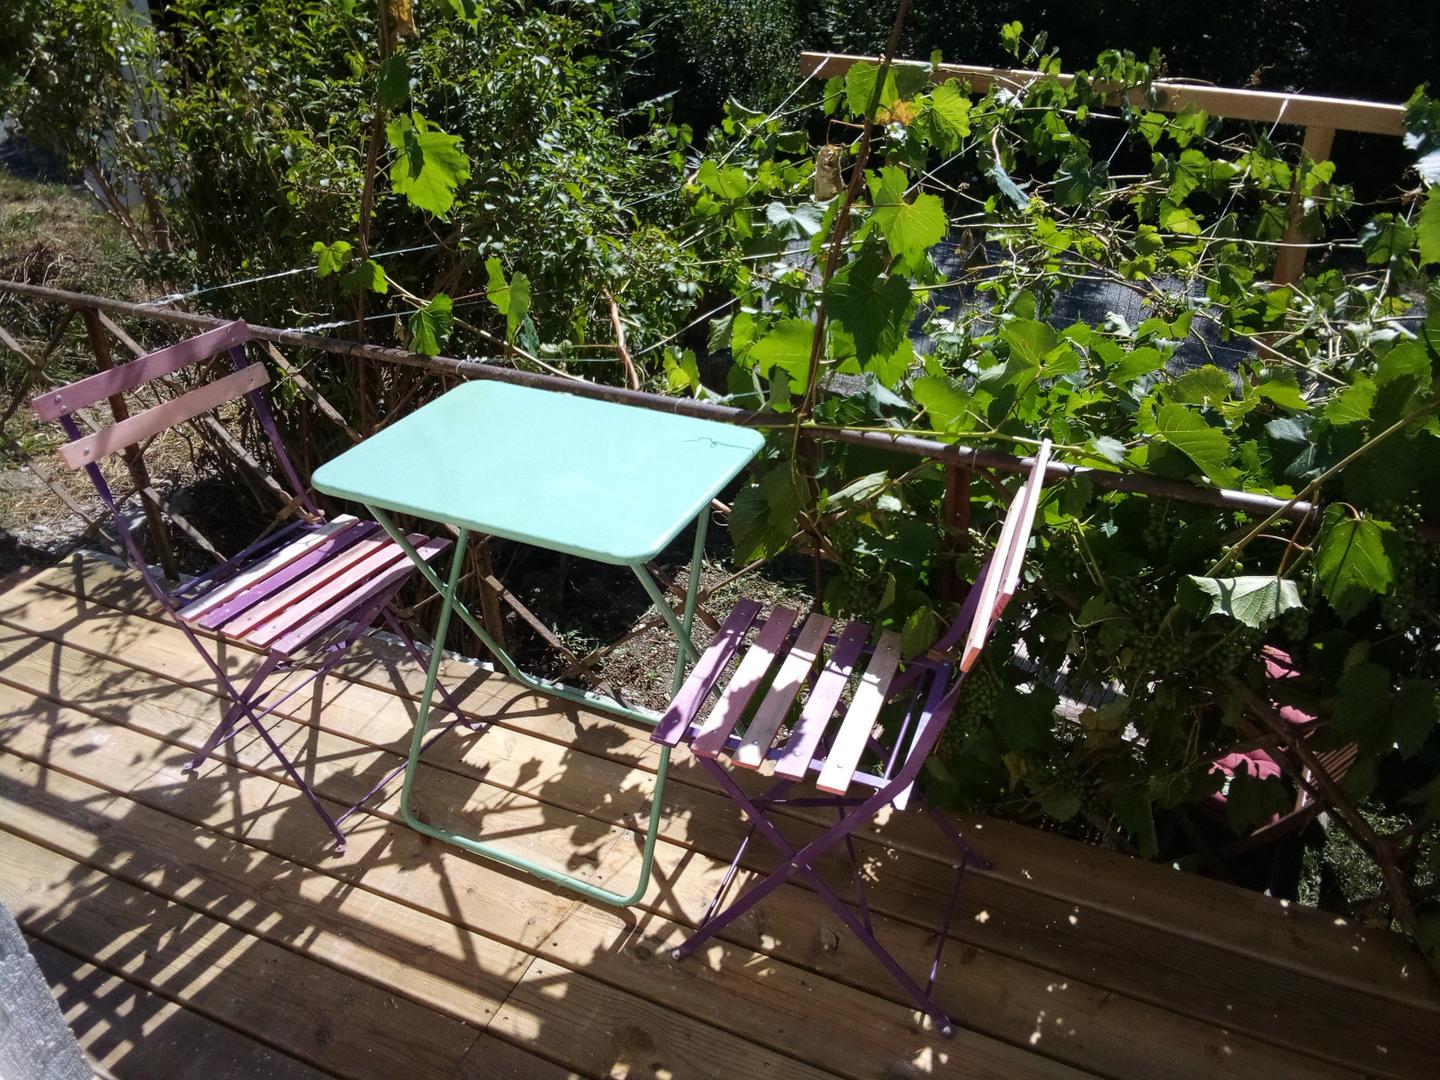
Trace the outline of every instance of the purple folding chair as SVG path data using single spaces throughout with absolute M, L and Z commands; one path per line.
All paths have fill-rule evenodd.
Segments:
M 1026 481 L 1008 509 L 996 549 L 977 576 L 953 625 L 933 650 L 902 665 L 898 634 L 885 629 L 869 644 L 870 627 L 853 621 L 834 634 L 832 619 L 812 613 L 796 631 L 798 612 L 779 606 L 760 619 L 761 604 L 745 598 L 734 607 L 654 731 L 652 739 L 673 747 L 683 739 L 752 823 L 696 932 L 673 953 L 679 960 L 794 876 L 804 878 L 947 1036 L 953 1035 L 953 1022 L 931 996 L 966 867 L 972 862 L 986 866 L 945 816 L 932 809 L 929 814 L 960 855 L 957 871 L 928 980 L 922 989 L 875 937 L 853 844 L 853 833 L 889 804 L 903 810 L 915 796 L 913 783 L 937 744 L 967 675 L 1018 584 L 1050 452 L 1049 441 L 1041 444 Z M 839 820 L 798 850 L 785 839 L 767 809 L 785 807 L 836 807 Z M 721 909 L 748 845 L 758 830 L 783 859 L 778 868 Z M 814 869 L 819 857 L 843 841 L 851 861 L 859 916 L 831 890 Z M 770 760 L 776 783 L 756 799 L 746 794 L 721 761 L 724 757 L 732 768 L 759 769 Z M 901 718 L 888 747 L 880 733 L 879 714 L 888 701 Z M 819 795 L 786 796 L 790 788 L 813 772 Z M 847 687 L 851 687 L 850 703 L 833 733 L 826 731 Z M 718 688 L 715 704 L 702 720 L 701 708 Z M 721 688 L 721 676 L 738 655 L 732 676 Z M 788 725 L 788 739 L 776 746 L 776 735 Z M 753 629 L 753 639 L 742 656 L 740 650 Z
M 289 698 L 336 666 L 350 648 L 379 618 L 423 667 L 426 660 L 389 605 L 414 569 L 404 552 L 376 524 L 345 515 L 327 521 L 314 502 L 285 450 L 272 414 L 259 389 L 270 381 L 265 365 L 248 360 L 244 346 L 253 336 L 244 321 L 237 321 L 36 397 L 31 404 L 39 419 L 59 422 L 70 440 L 59 453 L 70 468 L 84 468 L 111 514 L 130 560 L 156 598 L 204 658 L 232 705 L 185 769 L 192 771 L 246 723 L 253 727 L 333 835 L 340 852 L 346 844 L 339 825 L 404 768 L 400 766 L 339 817 L 332 817 L 262 722 Z M 202 575 L 168 591 L 150 569 L 126 521 L 97 464 L 103 457 L 139 444 L 242 396 L 249 401 L 272 447 L 291 492 L 298 517 Z M 182 370 L 224 354 L 235 370 L 149 409 L 84 435 L 75 420 L 76 412 Z M 235 686 L 217 658 L 214 646 L 228 639 L 263 653 L 263 661 L 242 689 Z M 429 559 L 449 548 L 450 541 L 417 535 L 408 538 Z M 278 697 L 279 685 L 265 686 L 275 674 L 284 680 L 300 669 L 308 674 Z M 458 704 L 443 686 L 439 689 L 454 720 L 436 733 L 436 738 L 462 717 Z

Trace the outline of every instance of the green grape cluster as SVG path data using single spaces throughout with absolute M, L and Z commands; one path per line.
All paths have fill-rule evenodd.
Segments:
M 1055 538 L 1050 545 L 1046 557 L 1048 573 L 1053 581 L 1072 581 L 1085 575 L 1084 562 L 1079 550 L 1078 539 L 1070 535 L 1066 534 Z
M 1395 572 L 1389 590 L 1379 598 L 1382 620 L 1389 629 L 1399 632 L 1409 630 L 1421 620 L 1423 611 L 1433 611 L 1440 596 L 1440 568 L 1433 545 L 1424 543 L 1419 536 L 1420 513 L 1414 506 L 1387 504 L 1383 512 L 1393 525 L 1399 550 L 1398 557 L 1393 560 Z
M 876 598 L 872 581 L 862 577 L 849 567 L 845 567 L 831 580 L 826 589 L 825 598 L 828 604 L 835 613 L 849 615 L 869 615 Z
M 1066 757 L 1052 764 L 1051 773 L 1052 781 L 1063 790 L 1078 797 L 1082 810 L 1088 814 L 1103 815 L 1103 802 L 1099 786 L 1089 778 L 1076 760 Z
M 1131 668 L 1138 673 L 1162 676 L 1174 673 L 1181 665 L 1185 657 L 1184 644 L 1170 632 L 1159 632 L 1158 625 L 1147 625 L 1148 620 L 1142 619 L 1140 633 L 1132 647 Z
M 1247 629 L 1238 629 L 1227 634 L 1209 648 L 1197 653 L 1192 662 L 1191 667 L 1199 678 L 1208 682 L 1218 682 L 1239 671 L 1244 664 L 1254 656 L 1261 643 L 1261 637 L 1257 632 Z
M 963 728 L 969 729 L 992 722 L 999 699 L 999 689 L 995 681 L 978 671 L 966 679 L 957 704 L 957 718 Z
M 1310 623 L 1310 612 L 1306 607 L 1288 609 L 1280 617 L 1277 628 L 1281 636 L 1286 640 L 1293 643 L 1299 643 L 1308 639 Z
M 1153 552 L 1164 552 L 1168 550 L 1174 537 L 1174 531 L 1168 516 L 1169 504 L 1158 500 L 1151 500 L 1148 507 L 1149 519 L 1142 532 L 1142 540 L 1147 549 Z

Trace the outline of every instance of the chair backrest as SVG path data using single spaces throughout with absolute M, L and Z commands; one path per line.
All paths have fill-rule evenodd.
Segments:
M 63 423 L 72 440 L 60 449 L 61 459 L 75 470 L 92 465 L 110 454 L 121 451 L 236 398 L 255 392 L 269 381 L 265 365 L 249 363 L 242 348 L 253 336 L 244 321 L 236 321 L 182 342 L 37 396 L 31 405 L 39 419 Z M 223 352 L 230 352 L 236 371 L 88 435 L 80 435 L 71 418 L 76 411 L 120 395 L 196 363 L 213 358 Z
M 1050 455 L 1051 441 L 1043 440 L 1033 460 L 1027 480 L 1012 501 L 1002 527 L 1001 535 L 982 581 L 977 581 L 974 587 L 981 590 L 959 664 L 962 672 L 968 671 L 978 657 L 989 635 L 1018 586 L 1024 555 L 1028 545 Z

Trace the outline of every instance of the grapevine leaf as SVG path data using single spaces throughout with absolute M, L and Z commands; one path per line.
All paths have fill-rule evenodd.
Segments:
M 1120 792 L 1113 801 L 1117 820 L 1135 839 L 1142 856 L 1146 858 L 1155 858 L 1159 852 L 1158 838 L 1155 826 L 1152 805 L 1149 799 L 1143 791 L 1133 789 Z
M 919 194 L 910 204 L 904 201 L 907 179 L 905 172 L 896 166 L 885 166 L 881 171 L 878 185 L 874 186 L 872 193 L 875 205 L 872 216 L 879 226 L 892 253 L 899 258 L 913 260 L 944 237 L 948 224 L 942 201 L 932 194 Z
M 1033 319 L 1013 319 L 1003 324 L 999 331 L 999 337 L 1010 345 L 1012 355 L 1020 357 L 1033 367 L 1038 369 L 1043 363 L 1045 358 L 1057 345 L 1058 339 L 1054 329 L 1047 324 Z
M 783 203 L 775 200 L 766 207 L 766 218 L 771 227 L 777 231 L 779 235 L 788 238 L 803 238 L 813 236 L 820 230 L 823 212 L 822 208 L 811 202 L 802 202 L 792 210 Z
M 412 350 L 422 355 L 433 356 L 438 355 L 451 330 L 453 321 L 451 297 L 439 292 L 422 307 L 417 309 L 408 319 Z
M 1292 372 L 1286 371 L 1274 375 L 1259 384 L 1256 388 L 1259 395 L 1284 409 L 1299 411 L 1307 410 L 1309 406 L 1302 394 L 1296 377 Z
M 1358 736 L 1365 734 L 1384 713 L 1390 698 L 1391 678 L 1387 669 L 1371 661 L 1363 661 L 1349 667 L 1340 678 L 1337 689 L 1334 719 L 1337 730 L 1347 735 Z
M 1038 689 L 1025 694 L 1008 692 L 995 710 L 995 726 L 1008 750 L 1021 751 L 1041 746 L 1050 733 L 1054 722 L 1054 710 L 1058 702 L 1058 695 L 1052 690 Z
M 1326 419 L 1333 425 L 1340 426 L 1370 420 L 1375 399 L 1376 385 L 1368 376 L 1359 376 L 1350 386 L 1334 397 L 1327 403 L 1324 414 Z
M 387 109 L 396 110 L 403 106 L 410 98 L 410 71 L 404 53 L 394 53 L 383 61 L 379 69 L 377 91 L 378 102 Z
M 1398 257 L 1405 255 L 1413 245 L 1416 239 L 1414 230 L 1392 212 L 1375 215 L 1361 230 L 1358 239 L 1370 265 L 1383 265 Z
M 933 645 L 944 628 L 944 624 L 932 609 L 927 606 L 917 607 L 906 619 L 901 629 L 901 648 L 902 656 L 915 657 Z
M 1370 518 L 1355 518 L 1345 507 L 1334 505 L 1327 509 L 1316 553 L 1316 574 L 1323 593 L 1342 620 L 1347 620 L 1356 614 L 1375 596 L 1388 590 L 1393 580 L 1394 571 L 1383 541 L 1381 524 Z
M 1440 717 L 1440 691 L 1431 680 L 1420 678 L 1403 679 L 1392 703 L 1389 722 L 1391 736 L 1403 758 L 1411 758 L 1424 746 Z
M 1061 161 L 1055 180 L 1055 200 L 1059 205 L 1073 207 L 1083 205 L 1094 192 L 1105 187 L 1109 182 L 1107 161 L 1093 162 L 1087 153 L 1078 151 L 1067 156 Z
M 1244 833 L 1293 807 L 1293 796 L 1277 777 L 1262 778 L 1252 775 L 1247 764 L 1241 763 L 1230 778 L 1225 805 L 1227 823 L 1238 833 Z
M 387 276 L 379 263 L 371 258 L 359 263 L 341 276 L 340 283 L 343 288 L 352 291 L 368 291 L 383 295 L 388 293 L 389 287 Z
M 970 426 L 970 411 L 973 407 L 971 397 L 961 382 L 947 377 L 927 375 L 916 380 L 911 388 L 912 395 L 929 417 L 931 428 L 936 431 L 949 431 L 962 430 Z
M 996 157 L 987 172 L 1001 192 L 1019 209 L 1023 210 L 1028 207 L 1028 199 L 1022 189 L 1011 177 L 998 157 Z
M 387 126 L 387 141 L 398 152 L 389 173 L 395 192 L 406 197 L 410 204 L 441 218 L 452 208 L 458 186 L 470 177 L 470 161 L 460 148 L 461 139 L 434 127 L 417 113 L 394 118 Z
M 1096 436 L 1090 440 L 1089 446 L 1100 457 L 1111 464 L 1118 465 L 1124 461 L 1126 450 L 1124 443 L 1117 439 L 1109 436 Z
M 921 135 L 947 153 L 954 152 L 964 137 L 971 133 L 970 116 L 971 103 L 956 80 L 950 80 L 935 88 L 926 100 L 917 123 Z
M 1418 218 L 1417 227 L 1421 266 L 1440 262 L 1440 183 L 1430 189 L 1425 205 Z
M 883 470 L 862 476 L 827 497 L 825 507 L 827 511 L 839 509 L 859 503 L 868 503 L 886 487 L 890 479 L 889 474 Z
M 1081 799 L 1079 794 L 1057 785 L 1052 785 L 1040 794 L 1039 799 L 1043 812 L 1054 820 L 1062 822 L 1073 818 L 1081 810 Z
M 903 341 L 915 309 L 915 300 L 904 278 L 896 276 L 884 276 L 884 259 L 872 250 L 843 267 L 825 289 L 828 308 L 854 339 L 857 359 L 863 364 L 876 355 L 888 356 L 894 353 Z
M 1189 575 L 1187 580 L 1208 602 L 1201 613 L 1205 615 L 1218 614 L 1227 616 L 1248 627 L 1263 628 L 1286 611 L 1304 606 L 1296 583 L 1288 579 L 1266 576 L 1246 576 L 1227 578 L 1217 578 Z
M 803 390 L 808 374 L 815 326 L 806 319 L 789 318 L 777 323 L 751 346 L 750 351 L 756 362 L 761 376 L 767 378 L 772 368 L 778 366 L 788 374 L 796 385 Z
M 1182 453 L 1212 481 L 1222 485 L 1232 482 L 1236 473 L 1225 464 L 1233 452 L 1224 431 L 1208 425 L 1202 417 L 1180 405 L 1168 402 L 1158 409 L 1155 419 L 1155 435 Z
M 322 278 L 341 272 L 351 259 L 352 245 L 346 241 L 338 240 L 329 245 L 317 240 L 311 248 L 317 259 L 317 275 Z
M 749 191 L 749 182 L 743 169 L 735 166 L 719 167 L 713 160 L 707 160 L 701 165 L 696 178 L 700 183 L 718 197 L 728 202 L 733 202 L 743 197 Z
M 783 551 L 794 533 L 796 520 L 801 508 L 801 499 L 792 482 L 788 467 L 783 465 L 768 472 L 760 481 L 752 483 L 741 489 L 733 503 L 729 521 L 733 544 L 733 556 L 737 563 L 746 564 L 760 558 L 769 558 Z
M 487 281 L 486 296 L 501 314 L 505 315 L 507 324 L 506 337 L 513 344 L 517 331 L 529 313 L 530 301 L 529 283 L 526 275 L 516 272 L 507 283 L 500 261 L 493 256 L 486 261 Z

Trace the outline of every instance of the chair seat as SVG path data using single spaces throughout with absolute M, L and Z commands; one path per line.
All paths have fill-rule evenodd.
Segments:
M 188 624 L 252 646 L 285 655 L 302 648 L 399 583 L 414 569 L 403 549 L 374 523 L 343 515 L 331 521 L 306 525 L 280 536 L 272 544 L 218 566 L 185 601 L 177 615 Z M 451 542 L 411 533 L 407 538 L 427 560 L 442 552 Z
M 779 605 L 763 615 L 760 602 L 744 598 L 732 609 L 652 734 L 652 740 L 672 746 L 685 740 L 697 756 L 713 759 L 728 758 L 730 766 L 756 770 L 769 760 L 777 777 L 798 781 L 813 773 L 818 790 L 844 796 L 855 784 L 879 788 L 903 762 L 905 737 L 917 731 L 946 680 L 933 677 L 950 666 L 920 657 L 902 668 L 899 636 L 889 629 L 876 632 L 857 620 L 839 627 L 825 615 L 811 614 L 802 621 L 796 611 Z M 893 699 L 903 711 L 902 723 L 888 750 L 877 737 L 882 706 Z M 908 787 L 894 803 L 902 809 L 910 795 Z M 714 694 L 716 702 L 706 713 L 703 706 Z M 878 769 L 862 769 L 868 758 Z

